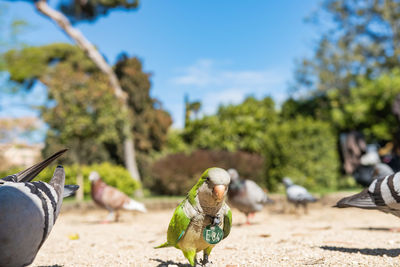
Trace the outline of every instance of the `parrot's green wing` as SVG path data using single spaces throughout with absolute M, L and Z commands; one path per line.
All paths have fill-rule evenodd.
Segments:
M 185 198 L 185 200 L 181 202 L 179 206 L 175 209 L 174 213 L 169 225 L 167 235 L 167 242 L 155 248 L 159 248 L 173 246 L 177 246 L 178 241 L 184 236 L 185 232 L 189 225 L 191 220 L 185 213 L 183 209 L 184 205 L 187 200 Z
M 232 223 L 232 213 L 228 206 L 227 209 L 227 210 L 224 215 L 224 219 L 223 230 L 224 234 L 223 238 L 226 238 L 229 234 L 231 229 Z

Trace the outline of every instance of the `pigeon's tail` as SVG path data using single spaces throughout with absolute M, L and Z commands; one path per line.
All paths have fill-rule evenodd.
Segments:
M 20 172 L 16 174 L 5 177 L 4 180 L 18 182 L 29 182 L 33 179 L 45 168 L 56 159 L 66 152 L 69 149 L 64 149 L 59 151 L 43 161 L 32 166 L 27 169 Z
M 77 185 L 65 185 L 64 188 L 63 194 L 63 198 L 65 198 L 70 196 L 74 194 L 79 188 L 79 186 Z
M 136 210 L 142 212 L 147 212 L 147 210 L 144 204 L 139 202 L 132 199 L 128 199 L 130 200 L 128 201 L 123 205 L 123 209 L 128 210 Z
M 317 202 L 318 200 L 318 199 L 311 195 L 310 194 L 307 198 L 307 201 L 310 202 Z
M 274 204 L 275 202 L 275 201 L 271 199 L 265 194 L 263 199 L 262 202 L 264 204 Z
M 164 243 L 158 246 L 154 247 L 156 249 L 161 248 L 168 247 L 172 246 L 167 242 Z
M 377 207 L 370 195 L 370 194 L 367 187 L 366 189 L 365 189 L 361 192 L 352 196 L 347 197 L 340 200 L 337 203 L 334 207 L 342 208 L 353 207 L 361 208 L 366 209 L 376 209 Z
M 272 199 L 268 198 L 266 202 L 264 203 L 269 204 L 273 204 L 276 202 Z

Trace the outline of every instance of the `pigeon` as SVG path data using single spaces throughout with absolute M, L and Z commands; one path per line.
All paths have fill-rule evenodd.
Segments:
M 388 165 L 386 163 L 382 163 L 380 159 L 379 155 L 376 149 L 371 144 L 369 151 L 361 157 L 360 161 L 361 165 L 357 168 L 353 175 L 355 179 L 358 183 L 364 187 L 368 187 L 372 182 L 374 180 L 377 178 L 383 177 L 394 173 L 393 169 Z
M 392 214 L 400 218 L 400 172 L 398 172 L 393 174 L 383 177 L 376 179 L 371 183 L 369 187 L 364 189 L 363 191 L 359 193 L 342 199 L 338 201 L 335 207 L 341 208 L 354 207 L 364 209 L 370 209 L 379 210 L 383 212 Z
M 286 193 L 288 201 L 292 203 L 296 206 L 296 209 L 299 205 L 303 205 L 305 213 L 307 214 L 307 204 L 310 202 L 315 202 L 318 200 L 310 194 L 304 187 L 294 184 L 290 178 L 286 177 L 282 180 L 286 188 Z
M 215 167 L 208 169 L 203 173 L 198 181 L 189 192 L 186 197 L 175 210 L 169 225 L 167 235 L 167 242 L 155 248 L 172 247 L 180 249 L 188 260 L 191 266 L 199 265 L 196 258 L 196 253 L 203 250 L 203 259 L 200 264 L 203 266 L 209 266 L 208 257 L 216 244 L 229 235 L 232 224 L 232 214 L 230 208 L 225 202 L 225 197 L 227 193 L 230 180 L 229 174 L 223 169 Z
M 78 185 L 64 185 L 65 179 L 65 173 L 62 166 L 57 166 L 53 175 L 49 183 L 39 181 L 31 182 L 42 170 L 66 151 L 66 149 L 58 152 L 47 159 L 21 172 L 0 179 L 0 266 L 5 267 L 27 266 L 32 263 L 55 223 L 61 208 L 63 198 L 71 195 L 78 189 Z
M 119 218 L 118 210 L 122 209 L 129 210 L 136 210 L 142 212 L 147 212 L 147 210 L 143 204 L 128 197 L 127 195 L 115 188 L 106 184 L 100 177 L 99 173 L 92 171 L 89 176 L 89 180 L 91 181 L 91 194 L 92 198 L 96 204 L 108 210 L 109 214 L 105 222 L 113 221 L 117 222 Z
M 246 224 L 250 224 L 249 215 L 253 215 L 254 213 L 262 210 L 265 204 L 274 202 L 270 199 L 269 199 L 267 195 L 254 181 L 250 180 L 240 180 L 238 172 L 234 169 L 229 169 L 228 172 L 231 178 L 231 181 L 229 185 L 228 196 L 228 202 L 231 206 L 236 208 L 242 212 L 246 215 Z

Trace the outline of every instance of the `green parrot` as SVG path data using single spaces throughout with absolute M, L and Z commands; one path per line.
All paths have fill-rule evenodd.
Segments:
M 225 196 L 227 192 L 230 181 L 230 175 L 223 169 L 214 167 L 206 170 L 195 185 L 189 192 L 186 197 L 175 210 L 169 225 L 167 235 L 167 242 L 155 248 L 171 247 L 173 246 L 181 250 L 192 266 L 197 263 L 196 256 L 197 252 L 203 251 L 203 255 L 202 266 L 209 266 L 208 257 L 215 244 L 229 235 L 232 223 L 232 214 L 230 208 L 225 202 Z

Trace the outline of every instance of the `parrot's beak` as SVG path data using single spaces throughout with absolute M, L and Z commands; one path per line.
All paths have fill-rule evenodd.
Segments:
M 221 201 L 223 198 L 225 193 L 226 187 L 225 185 L 215 185 L 213 189 L 213 193 L 216 197 L 218 201 Z

